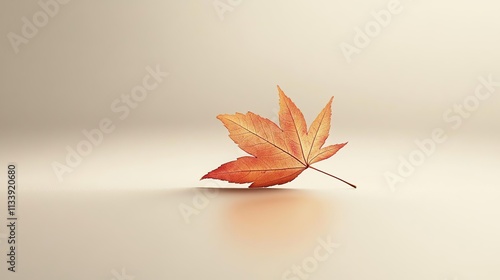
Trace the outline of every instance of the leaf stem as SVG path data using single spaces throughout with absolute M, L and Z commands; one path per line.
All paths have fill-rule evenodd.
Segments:
M 354 188 L 356 188 L 356 186 L 355 185 L 344 180 L 340 178 L 325 172 L 314 167 L 310 165 L 308 166 L 313 169 L 326 175 L 330 176 L 347 184 Z

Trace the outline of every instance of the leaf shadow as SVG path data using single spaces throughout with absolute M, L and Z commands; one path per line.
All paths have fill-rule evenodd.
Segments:
M 270 189 L 225 189 L 219 189 L 219 195 L 230 197 L 229 202 L 221 209 L 220 216 L 221 228 L 223 232 L 224 239 L 231 242 L 235 249 L 249 253 L 268 256 L 295 253 L 301 253 L 310 249 L 317 242 L 317 238 L 330 234 L 334 221 L 334 208 L 330 200 L 326 199 L 323 192 L 299 189 L 274 188 Z

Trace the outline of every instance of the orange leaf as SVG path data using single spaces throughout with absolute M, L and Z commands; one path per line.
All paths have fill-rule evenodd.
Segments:
M 312 167 L 311 164 L 324 160 L 332 156 L 347 143 L 322 147 L 329 135 L 331 116 L 331 109 L 332 97 L 325 107 L 316 118 L 308 129 L 305 119 L 301 111 L 285 93 L 278 87 L 280 103 L 279 120 L 280 126 L 265 118 L 250 112 L 246 114 L 237 113 L 233 115 L 226 114 L 217 116 L 228 130 L 230 138 L 243 150 L 253 156 L 245 156 L 224 164 L 203 176 L 202 179 L 212 178 L 235 183 L 252 183 L 249 187 L 267 187 L 286 183 L 291 181 L 308 167 L 340 180 L 354 187 L 355 186 L 337 177 Z

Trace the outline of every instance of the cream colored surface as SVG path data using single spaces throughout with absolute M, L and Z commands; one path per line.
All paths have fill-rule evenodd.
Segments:
M 43 10 L 38 2 L 3 1 L 0 5 L 0 198 L 0 255 L 5 256 L 5 169 L 9 161 L 19 164 L 19 263 L 17 274 L 7 273 L 4 260 L 0 266 L 0 279 L 127 279 L 123 274 L 137 279 L 298 279 L 287 271 L 314 258 L 320 239 L 330 237 L 338 246 L 306 276 L 310 279 L 427 279 L 431 280 L 498 279 L 500 274 L 499 210 L 500 126 L 500 72 L 499 5 L 490 1 L 399 1 L 400 11 L 348 62 L 340 47 L 343 42 L 353 45 L 357 27 L 362 29 L 374 19 L 372 12 L 381 12 L 395 1 L 222 1 L 232 8 L 219 18 L 212 1 L 72 1 L 58 5 L 58 11 L 24 43 L 13 48 L 11 34 L 22 35 L 24 24 Z M 315 166 L 360 186 L 355 190 L 315 171 L 307 170 L 291 183 L 274 189 L 252 191 L 222 182 L 198 180 L 203 174 L 225 162 L 242 155 L 215 116 L 224 113 L 251 111 L 276 121 L 278 106 L 277 83 L 302 110 L 309 123 L 334 94 L 332 128 L 328 143 L 350 142 L 332 158 Z M 387 180 L 387 172 L 397 173 L 402 160 L 419 150 L 416 142 L 431 138 L 434 130 L 441 128 L 446 138 L 407 176 L 393 187 Z M 76 150 L 88 139 L 83 132 L 101 130 L 102 136 L 70 170 L 58 176 L 53 164 L 68 165 L 68 149 Z M 490 93 L 462 118 L 455 109 L 489 88 L 480 79 L 492 79 Z M 206 200 L 199 197 L 205 188 L 226 188 Z M 142 87 L 146 93 L 131 106 L 125 100 Z M 194 208 L 189 217 L 179 211 Z
M 190 216 L 188 225 L 178 211 L 180 204 L 193 206 L 192 200 L 201 194 L 192 189 L 160 190 L 137 189 L 133 191 L 31 191 L 22 196 L 19 262 L 18 273 L 5 279 L 122 279 L 115 274 L 132 276 L 137 279 L 284 279 L 283 274 L 295 265 L 301 265 L 304 259 L 312 257 L 319 244 L 317 240 L 331 238 L 337 245 L 330 255 L 321 250 L 322 257 L 327 256 L 312 273 L 307 273 L 310 279 L 496 279 L 500 272 L 498 266 L 500 244 L 497 237 L 500 233 L 497 220 L 499 192 L 495 190 L 444 192 L 438 190 L 395 196 L 374 195 L 348 190 L 326 190 L 320 191 L 275 189 L 251 191 L 247 189 L 219 191 L 197 215 Z M 308 183 L 304 188 L 315 187 Z

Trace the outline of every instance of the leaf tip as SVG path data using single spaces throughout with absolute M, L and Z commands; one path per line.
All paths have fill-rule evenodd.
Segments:
M 286 96 L 284 92 L 278 84 L 277 87 L 280 98 L 284 96 L 285 98 Z
M 217 119 L 222 120 L 223 117 L 224 119 L 225 115 L 226 114 L 220 114 L 216 116 Z

